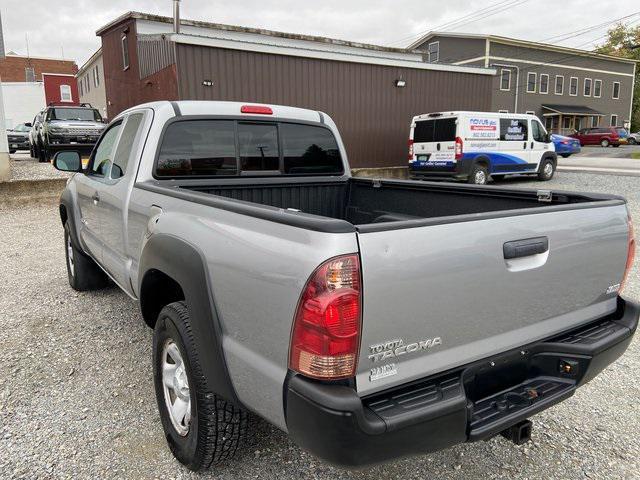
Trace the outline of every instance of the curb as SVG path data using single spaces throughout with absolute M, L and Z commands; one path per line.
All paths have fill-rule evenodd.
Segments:
M 59 197 L 67 182 L 67 178 L 56 178 L 54 179 L 28 180 L 19 180 L 0 183 L 0 206 L 13 205 L 42 200 L 51 200 Z

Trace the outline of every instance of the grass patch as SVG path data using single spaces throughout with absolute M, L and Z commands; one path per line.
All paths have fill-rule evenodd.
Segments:
M 640 152 L 631 152 L 631 158 L 634 159 L 639 159 L 640 161 Z

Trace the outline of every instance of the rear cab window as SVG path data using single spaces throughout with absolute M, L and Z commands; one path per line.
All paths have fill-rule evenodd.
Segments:
M 343 175 L 344 169 L 338 145 L 333 133 L 327 127 L 285 122 L 256 122 L 240 120 L 219 120 L 197 119 L 175 121 L 166 127 L 158 153 L 155 171 L 156 178 L 232 176 L 247 175 Z

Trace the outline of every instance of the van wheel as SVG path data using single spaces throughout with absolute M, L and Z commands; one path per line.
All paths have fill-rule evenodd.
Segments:
M 608 147 L 610 143 L 608 139 L 602 139 L 600 143 L 601 146 L 606 148 L 607 147 Z
M 169 447 L 175 457 L 191 470 L 201 470 L 232 458 L 240 446 L 247 441 L 250 427 L 255 417 L 243 409 L 225 400 L 213 392 L 208 380 L 203 373 L 186 303 L 181 301 L 166 305 L 160 313 L 154 329 L 153 342 L 153 365 L 155 390 L 161 421 Z
M 488 171 L 486 167 L 479 164 L 475 164 L 472 168 L 469 174 L 468 179 L 468 183 L 482 185 L 486 185 L 488 180 Z
M 547 158 L 542 161 L 539 170 L 538 175 L 538 179 L 542 181 L 547 181 L 551 179 L 554 175 L 555 171 L 555 164 L 552 159 Z
M 100 289 L 108 285 L 109 281 L 105 273 L 98 267 L 94 261 L 78 248 L 76 248 L 71 237 L 69 222 L 67 221 L 64 226 L 65 256 L 69 283 L 72 288 L 77 291 L 87 291 Z

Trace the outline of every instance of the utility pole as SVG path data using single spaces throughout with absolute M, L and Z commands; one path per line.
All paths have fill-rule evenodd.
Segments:
M 0 182 L 8 181 L 10 177 L 9 148 L 6 130 L 5 114 L 2 90 L 2 80 L 0 77 Z M 5 56 L 2 26 L 2 19 L 0 13 L 0 62 L 4 61 Z

